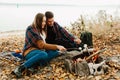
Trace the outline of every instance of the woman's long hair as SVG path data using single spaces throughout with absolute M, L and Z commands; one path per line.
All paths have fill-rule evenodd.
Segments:
M 42 28 L 42 24 L 43 18 L 45 15 L 41 13 L 38 13 L 35 17 L 33 22 L 32 25 L 32 26 L 36 28 L 38 32 L 42 34 L 42 30 L 46 31 L 45 32 L 46 34 L 47 29 L 46 25 L 43 30 Z

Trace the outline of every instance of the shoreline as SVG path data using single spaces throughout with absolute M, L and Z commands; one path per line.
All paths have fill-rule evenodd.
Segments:
M 17 35 L 15 36 L 25 35 L 25 30 L 12 30 L 10 31 L 0 32 L 0 38 L 8 37 L 10 36 L 14 36 Z
M 22 31 L 26 31 L 24 30 L 11 30 L 7 31 L 0 31 L 0 33 L 12 32 L 15 32 L 20 31 L 18 32 Z

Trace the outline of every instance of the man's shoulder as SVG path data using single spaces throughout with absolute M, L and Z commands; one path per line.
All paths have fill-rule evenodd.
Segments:
M 54 21 L 54 25 L 58 25 L 58 22 Z
M 58 27 L 62 27 L 58 24 L 59 23 L 55 21 L 54 24 L 54 26 Z

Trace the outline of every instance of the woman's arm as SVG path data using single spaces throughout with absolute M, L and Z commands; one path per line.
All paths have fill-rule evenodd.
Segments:
M 62 51 L 66 50 L 63 46 L 52 44 L 45 43 L 44 41 L 40 40 L 38 42 L 37 40 L 37 45 L 39 49 L 54 50 L 58 50 Z

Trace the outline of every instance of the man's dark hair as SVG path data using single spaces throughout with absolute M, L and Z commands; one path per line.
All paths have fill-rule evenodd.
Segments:
M 45 15 L 47 19 L 49 18 L 53 18 L 54 16 L 54 15 L 51 11 L 47 11 L 46 10 Z

